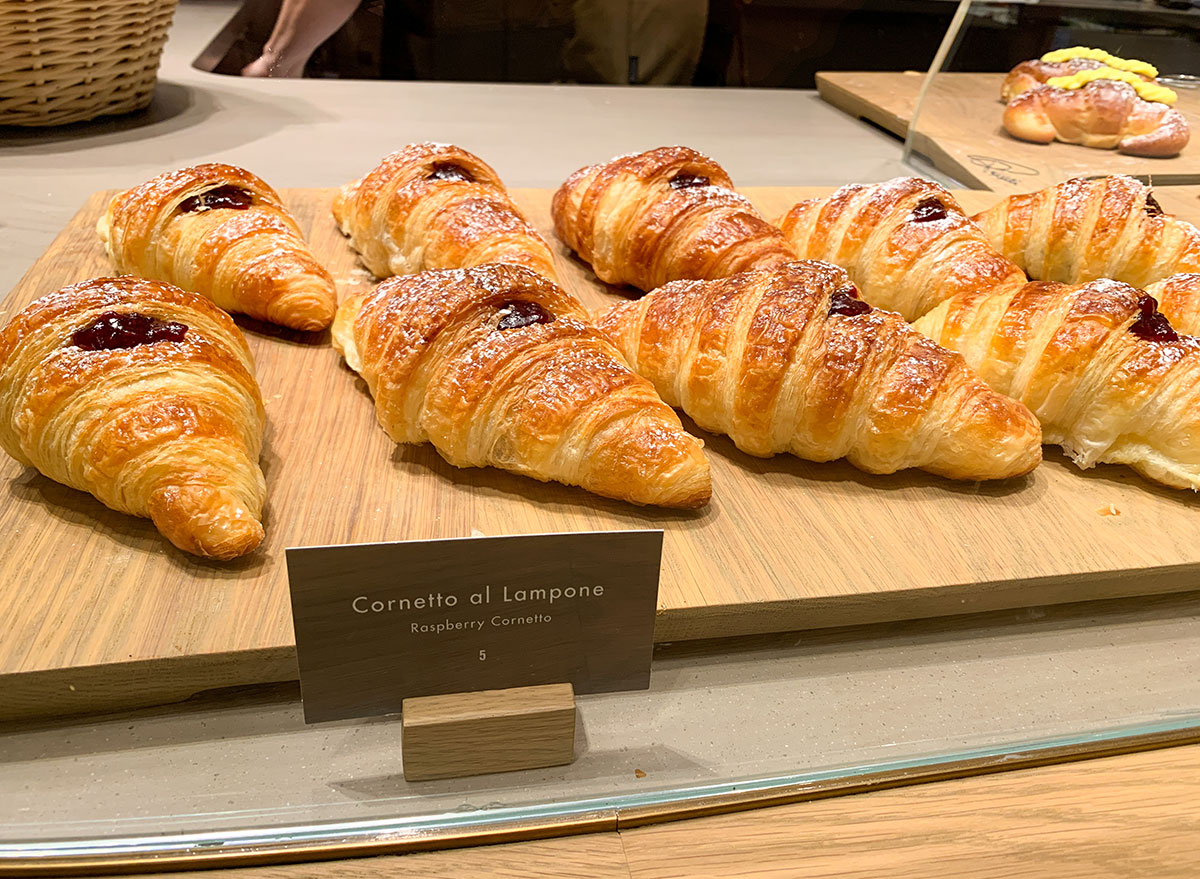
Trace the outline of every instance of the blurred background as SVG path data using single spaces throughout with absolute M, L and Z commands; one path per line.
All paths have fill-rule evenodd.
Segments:
M 543 83 L 592 83 L 787 88 L 813 88 L 817 70 L 926 70 L 958 6 L 950 0 L 510 0 L 250 0 L 197 60 L 196 67 L 220 73 L 321 77 Z M 1165 72 L 1200 73 L 1200 0 L 1114 0 L 1064 3 L 975 3 L 947 69 L 966 71 L 999 71 L 1053 48 L 1081 44 L 1101 47 L 1128 57 L 1149 57 Z M 279 27 L 290 15 L 292 43 L 315 42 L 314 49 L 301 45 L 272 72 L 262 49 L 272 40 L 284 44 Z M 303 17 L 320 17 L 327 19 L 304 34 Z

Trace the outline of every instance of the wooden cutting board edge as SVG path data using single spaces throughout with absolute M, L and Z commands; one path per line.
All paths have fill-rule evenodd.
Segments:
M 205 653 L 4 674 L 0 693 L 0 724 L 121 710 L 181 701 L 207 690 L 296 680 L 295 646 L 285 645 L 261 649 Z M 781 616 L 795 622 L 797 604 L 804 603 L 803 628 L 823 628 L 880 623 L 952 614 L 947 608 L 946 587 L 897 591 L 882 603 L 877 597 L 839 596 L 758 602 L 754 604 L 718 604 L 684 610 L 659 610 L 655 629 L 656 643 L 741 636 L 778 631 Z M 973 597 L 964 612 L 975 613 L 1029 606 L 1029 590 L 1037 590 L 1042 605 L 1079 602 L 1078 580 L 1087 579 L 1088 600 L 1095 600 L 1188 591 L 1200 582 L 1199 564 L 1119 571 L 1085 578 L 1051 577 L 1040 582 L 1024 580 L 963 584 L 972 588 Z M 75 216 L 94 214 L 110 193 L 94 193 Z M 791 187 L 746 188 L 749 197 L 786 193 Z M 52 251 L 69 237 L 65 227 L 47 250 Z M 22 278 L 21 285 L 32 278 L 36 265 Z M 1131 589 L 1130 578 L 1137 578 L 1136 588 Z

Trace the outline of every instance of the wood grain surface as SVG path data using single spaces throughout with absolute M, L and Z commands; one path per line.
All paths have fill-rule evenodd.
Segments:
M 1070 177 L 1122 173 L 1149 178 L 1160 184 L 1200 184 L 1200 90 L 1179 88 L 1176 107 L 1188 118 L 1193 140 L 1178 156 L 1162 159 L 1121 155 L 1114 150 L 1101 150 L 1057 142 L 1046 145 L 1019 141 L 1003 131 L 1000 89 L 1005 74 L 973 73 L 942 73 L 933 82 L 922 109 L 912 147 L 932 161 L 935 167 L 967 185 L 1007 193 L 1037 189 Z M 846 112 L 868 120 L 901 137 L 905 137 L 925 74 L 912 72 L 819 72 L 816 77 L 820 97 Z
M 404 699 L 402 725 L 403 772 L 408 781 L 420 781 L 564 765 L 573 760 L 576 717 L 574 693 L 570 683 Z
M 389 879 L 396 876 L 405 879 L 630 879 L 620 837 L 615 832 L 544 840 L 394 856 L 368 857 L 341 861 L 232 868 L 219 870 L 154 872 L 159 879 L 318 879 Z M 139 879 L 145 879 L 146 873 L 139 873 Z
M 836 799 L 621 831 L 625 854 L 633 879 L 757 879 L 770 876 L 836 877 L 840 879 L 915 879 L 933 876 L 1080 879 L 1195 876 L 1200 859 L 1200 818 L 1189 806 L 1200 793 L 1200 749 L 1188 747 L 924 785 Z
M 812 879 L 925 879 L 935 876 L 1005 879 L 1052 877 L 1056 879 L 1193 879 L 1200 856 L 1200 821 L 1191 805 L 1200 793 L 1200 746 L 1188 746 L 974 778 L 962 779 L 609 833 L 465 849 L 332 862 L 216 870 L 203 874 L 218 879 L 343 879 L 398 875 L 420 879 L 493 879 L 557 877 L 568 879 L 765 879 L 773 876 Z M 197 873 L 169 873 L 164 878 L 196 877 Z
M 234 563 L 209 563 L 176 551 L 149 522 L 109 511 L 88 495 L 63 487 L 6 458 L 0 462 L 0 584 L 0 720 L 129 707 L 181 699 L 208 688 L 295 678 L 294 651 L 283 551 L 284 547 L 430 538 L 661 527 L 665 532 L 656 639 L 662 641 L 854 624 L 1195 588 L 1200 567 L 1195 496 L 1154 487 L 1120 466 L 1080 473 L 1055 453 L 1031 476 L 1001 484 L 959 484 L 917 472 L 872 478 L 843 463 L 811 464 L 785 455 L 765 461 L 739 453 L 725 438 L 703 434 L 713 467 L 714 499 L 708 508 L 692 513 L 641 509 L 565 486 L 540 483 L 492 469 L 459 470 L 445 463 L 431 447 L 395 446 L 378 427 L 363 383 L 341 363 L 325 335 L 310 337 L 239 319 L 254 351 L 269 418 L 263 464 L 268 483 L 267 537 L 260 550 Z M 33 299 L 68 283 L 110 272 L 93 228 L 106 196 L 98 192 L 85 206 L 0 307 L 3 320 Z M 331 191 L 295 190 L 283 193 L 316 250 L 345 291 L 371 283 L 329 217 Z M 563 281 L 591 306 L 599 308 L 615 296 L 559 248 Z M 772 220 L 798 199 L 827 194 L 827 189 L 775 188 L 746 191 Z M 1156 191 L 1165 209 L 1200 220 L 1200 186 Z M 549 191 L 514 192 L 537 226 L 549 230 Z M 966 210 L 982 210 L 996 196 L 969 192 L 960 196 Z

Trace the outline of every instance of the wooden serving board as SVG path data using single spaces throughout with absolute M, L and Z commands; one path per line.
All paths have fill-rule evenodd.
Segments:
M 395 446 L 378 427 L 363 382 L 342 364 L 325 333 L 312 338 L 240 319 L 254 352 L 269 419 L 263 463 L 269 489 L 265 544 L 253 554 L 232 563 L 205 562 L 174 549 L 149 522 L 110 511 L 88 495 L 59 485 L 5 457 L 0 463 L 0 720 L 172 701 L 212 688 L 296 678 L 283 548 L 290 546 L 603 529 L 663 528 L 665 540 L 656 638 L 661 641 L 832 626 L 1200 588 L 1200 503 L 1193 494 L 1155 488 L 1121 466 L 1080 473 L 1055 453 L 1029 477 L 996 484 L 961 484 L 913 471 L 880 478 L 864 474 L 843 463 L 812 464 L 784 455 L 767 461 L 741 454 L 726 438 L 703 434 L 713 469 L 714 501 L 698 513 L 644 509 L 492 469 L 459 470 L 445 463 L 431 447 Z M 93 196 L 3 303 L 0 319 L 65 284 L 110 272 L 93 228 L 108 194 Z M 283 195 L 344 291 L 371 283 L 329 217 L 330 190 L 292 190 Z M 566 284 L 592 307 L 601 307 L 615 297 L 560 248 L 559 265 Z M 747 191 L 769 218 L 828 189 L 774 188 Z M 1200 220 L 1200 187 L 1163 190 L 1159 196 L 1165 209 Z M 531 219 L 549 234 L 549 191 L 514 192 Z M 960 200 L 971 211 L 989 206 L 995 195 L 963 192 Z
M 943 73 L 934 80 L 921 112 L 913 148 L 931 161 L 937 169 L 972 187 L 1009 193 L 1035 190 L 1075 176 L 1091 176 L 1124 173 L 1161 185 L 1200 184 L 1200 90 L 1179 88 L 1177 107 L 1186 117 L 1193 133 L 1191 142 L 1178 156 L 1164 159 L 1142 158 L 1065 143 L 1036 144 L 1018 140 L 1005 133 L 1001 123 L 1004 106 L 998 98 L 1005 74 L 971 73 Z M 815 76 L 821 98 L 850 114 L 868 120 L 901 137 L 906 137 L 925 73 L 909 72 L 820 72 Z

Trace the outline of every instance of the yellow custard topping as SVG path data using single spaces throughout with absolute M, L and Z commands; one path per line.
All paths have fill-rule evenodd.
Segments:
M 1051 77 L 1045 84 L 1051 87 L 1069 89 L 1077 89 L 1097 80 L 1111 80 L 1124 82 L 1132 86 L 1143 100 L 1173 105 L 1178 98 L 1174 91 L 1164 86 L 1144 80 L 1135 74 L 1107 67 L 1082 70 L 1069 76 Z
M 1083 58 L 1100 62 L 1108 67 L 1155 79 L 1158 75 L 1158 70 L 1154 66 L 1142 61 L 1134 59 L 1124 59 L 1099 49 L 1078 46 L 1049 52 L 1040 57 L 1042 61 L 1050 63 L 1059 63 L 1078 58 Z

